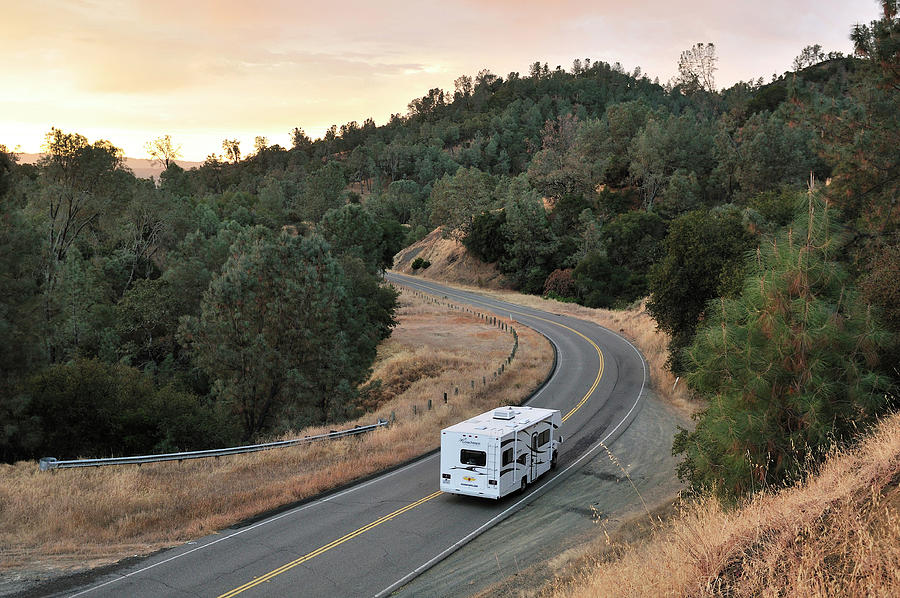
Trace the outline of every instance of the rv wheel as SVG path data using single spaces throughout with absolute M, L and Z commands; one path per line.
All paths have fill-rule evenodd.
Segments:
M 552 469 L 556 469 L 558 464 L 558 455 L 557 451 L 554 451 L 552 455 L 551 462 L 551 467 Z
M 521 480 L 520 491 L 524 492 L 525 488 L 526 490 L 527 482 L 527 478 L 525 477 L 524 476 Z

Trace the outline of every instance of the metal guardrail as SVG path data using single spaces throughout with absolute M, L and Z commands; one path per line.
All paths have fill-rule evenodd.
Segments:
M 350 429 L 283 441 L 236 447 L 164 454 L 113 458 L 66 460 L 61 461 L 51 457 L 40 458 L 39 465 L 41 471 L 69 468 L 92 467 L 116 465 L 137 464 L 216 457 L 254 452 L 297 445 L 317 441 L 357 435 L 388 425 L 388 421 L 380 418 L 375 424 L 355 427 Z

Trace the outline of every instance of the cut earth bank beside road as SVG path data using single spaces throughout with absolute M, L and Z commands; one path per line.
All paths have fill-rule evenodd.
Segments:
M 690 414 L 695 407 L 688 399 L 687 391 L 665 369 L 667 338 L 656 330 L 655 323 L 640 305 L 621 311 L 598 310 L 504 291 L 488 291 L 454 285 L 489 297 L 595 322 L 626 337 L 641 350 L 650 367 L 652 386 L 646 392 L 641 411 L 625 432 L 605 452 L 601 452 L 584 466 L 518 512 L 481 535 L 396 592 L 394 596 L 464 596 L 480 592 L 479 596 L 527 596 L 568 568 L 570 563 L 584 552 L 584 548 L 599 538 L 614 539 L 655 525 L 659 518 L 668 514 L 682 487 L 675 474 L 675 460 L 671 453 L 672 439 L 679 426 L 690 427 Z
M 0 596 L 25 590 L 40 596 L 42 583 L 200 537 L 243 520 L 310 497 L 387 468 L 437 447 L 441 428 L 501 404 L 519 403 L 547 378 L 553 363 L 552 349 L 544 337 L 519 324 L 516 356 L 495 380 L 492 373 L 505 363 L 516 341 L 511 333 L 489 324 L 475 314 L 449 308 L 445 303 L 404 292 L 400 297 L 399 325 L 380 347 L 372 378 L 382 380 L 381 390 L 368 396 L 368 414 L 335 427 L 349 427 L 396 415 L 394 426 L 361 437 L 217 459 L 39 473 L 33 461 L 0 467 Z M 328 431 L 316 427 L 288 435 L 294 437 Z M 443 393 L 448 392 L 449 404 L 443 405 Z M 427 410 L 427 399 L 432 399 L 434 409 Z

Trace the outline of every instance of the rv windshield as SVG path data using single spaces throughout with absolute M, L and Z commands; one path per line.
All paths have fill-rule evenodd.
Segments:
M 462 449 L 460 455 L 460 461 L 462 465 L 477 466 L 485 466 L 486 462 L 486 453 L 483 451 L 475 451 L 464 449 Z

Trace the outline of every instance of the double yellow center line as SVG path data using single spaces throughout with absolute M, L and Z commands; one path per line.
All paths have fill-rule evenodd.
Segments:
M 443 494 L 443 491 L 437 491 L 376 520 L 266 574 L 256 578 L 245 584 L 221 595 L 217 598 L 230 598 L 270 580 L 281 574 L 318 556 L 376 527 Z M 589 343 L 597 352 L 600 362 L 597 375 L 591 387 L 578 403 L 562 418 L 563 423 L 580 409 L 587 401 L 599 384 L 604 370 L 604 358 L 599 346 L 585 335 L 563 324 L 540 317 L 515 311 L 508 312 L 540 320 L 563 328 L 579 336 Z
M 543 321 L 563 328 L 579 336 L 589 343 L 594 348 L 598 355 L 599 361 L 598 373 L 592 385 L 581 399 L 567 414 L 562 417 L 562 422 L 565 422 L 586 403 L 599 384 L 603 374 L 604 368 L 604 359 L 603 354 L 598 345 L 592 340 L 585 335 L 570 327 L 560 323 L 544 318 L 519 312 L 511 311 L 518 315 L 522 315 Z
M 243 585 L 219 596 L 219 598 L 229 598 L 268 581 L 281 574 L 318 556 L 384 523 L 441 495 L 443 491 L 438 491 L 415 502 L 403 507 L 333 541 L 305 555 Z

